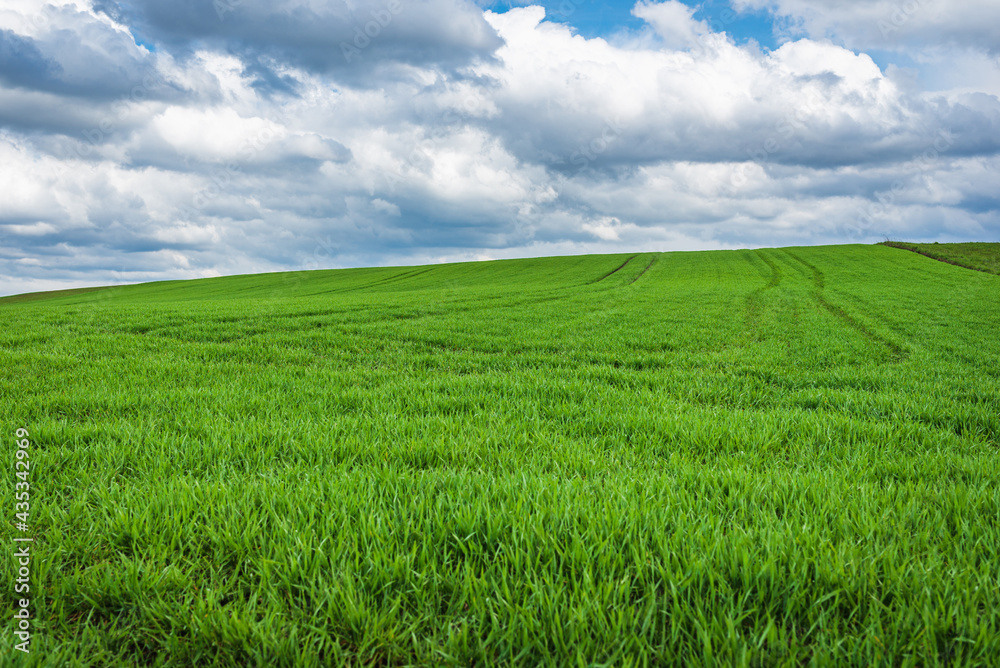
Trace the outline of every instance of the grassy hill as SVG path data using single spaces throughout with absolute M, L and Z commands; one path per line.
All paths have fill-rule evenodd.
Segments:
M 1000 274 L 1000 243 L 975 242 L 950 244 L 928 243 L 913 243 L 894 241 L 885 241 L 883 245 L 909 250 L 948 263 L 994 274 Z
M 0 415 L 10 445 L 19 426 L 30 431 L 35 665 L 707 665 L 996 665 L 1000 660 L 1000 278 L 882 245 L 577 257 L 244 276 L 0 299 Z M 0 656 L 13 656 L 9 614 Z M 13 582 L 17 566 L 7 549 L 3 576 Z M 17 533 L 10 520 L 2 536 L 8 546 Z

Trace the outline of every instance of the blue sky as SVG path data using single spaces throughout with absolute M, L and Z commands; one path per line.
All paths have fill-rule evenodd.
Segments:
M 257 272 L 571 254 L 875 242 L 887 237 L 920 241 L 1000 241 L 1000 4 L 993 0 L 900 3 L 896 0 L 738 0 L 556 3 L 517 6 L 470 0 L 185 0 L 4 0 L 0 19 L 0 293 Z
M 607 38 L 622 30 L 639 31 L 646 23 L 631 14 L 634 3 L 627 0 L 547 0 L 530 3 L 545 7 L 549 20 L 570 25 L 583 36 Z M 724 29 L 738 42 L 754 40 L 763 47 L 772 48 L 776 45 L 773 28 L 773 15 L 764 10 L 735 12 L 730 3 L 717 0 L 702 2 L 687 0 L 683 3 L 696 9 L 694 17 Z M 508 0 L 498 0 L 484 6 L 499 13 L 524 4 Z
M 631 13 L 636 3 L 629 0 L 545 0 L 531 3 L 545 8 L 548 21 L 566 24 L 579 34 L 589 38 L 597 37 L 613 39 L 624 31 L 634 33 L 642 30 L 647 24 Z M 707 0 L 701 3 L 694 0 L 679 0 L 695 10 L 693 18 L 706 22 L 716 30 L 724 30 L 738 45 L 752 41 L 764 49 L 773 49 L 794 36 L 794 31 L 788 32 L 787 25 L 767 9 L 734 8 L 728 0 Z M 883 70 L 891 64 L 913 68 L 916 64 L 910 55 L 897 51 L 881 49 L 864 50 Z M 486 8 L 501 13 L 525 4 L 516 0 L 498 0 L 481 4 Z

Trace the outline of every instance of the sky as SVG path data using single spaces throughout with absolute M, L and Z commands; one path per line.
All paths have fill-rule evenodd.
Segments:
M 867 243 L 889 238 L 916 241 L 1000 241 L 1000 4 L 993 0 L 725 0 L 687 1 L 548 0 L 540 4 L 510 0 L 76 0 L 0 0 L 0 294 L 261 272 L 575 254 Z

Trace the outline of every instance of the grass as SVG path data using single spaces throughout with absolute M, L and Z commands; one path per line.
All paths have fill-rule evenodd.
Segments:
M 1000 274 L 1000 243 L 989 243 L 981 242 L 946 244 L 933 243 L 929 244 L 922 244 L 894 241 L 886 241 L 884 245 L 916 252 L 925 256 L 955 265 L 995 274 Z
M 12 465 L 14 428 L 31 432 L 34 645 L 23 665 L 98 666 L 486 665 L 840 665 L 877 666 L 996 665 L 1000 660 L 1000 337 L 1000 279 L 880 245 L 580 257 L 247 276 L 143 285 L 0 302 L 0 409 Z M 12 659 L 14 600 L 7 596 L 0 658 Z M 7 549 L 2 572 L 12 582 L 16 564 Z

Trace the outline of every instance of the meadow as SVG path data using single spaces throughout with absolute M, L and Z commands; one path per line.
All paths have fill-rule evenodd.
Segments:
M 952 244 L 926 243 L 913 243 L 894 241 L 884 241 L 884 245 L 912 251 L 948 263 L 994 274 L 1000 274 L 1000 254 L 997 243 L 979 242 L 956 243 Z
M 30 431 L 33 625 L 32 654 L 13 652 L 14 593 L 5 596 L 0 662 L 42 666 L 399 666 L 403 665 L 630 666 L 958 666 L 1000 665 L 1000 278 L 881 244 L 708 252 L 646 253 L 255 275 L 21 296 L 0 300 L 0 409 L 10 516 L 2 540 L 13 546 L 14 432 Z M 8 582 L 18 570 L 8 546 L 1 561 Z

